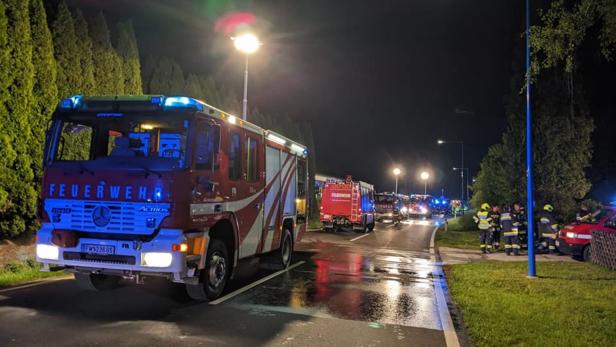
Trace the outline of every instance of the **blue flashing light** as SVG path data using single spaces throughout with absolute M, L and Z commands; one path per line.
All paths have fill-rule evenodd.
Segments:
M 163 97 L 159 96 L 155 96 L 150 99 L 150 102 L 153 104 L 160 105 L 162 103 L 163 99 Z
M 164 101 L 164 108 L 193 108 L 203 112 L 203 104 L 194 99 L 187 97 L 167 97 Z
M 76 109 L 79 105 L 81 101 L 82 96 L 78 95 L 77 95 L 61 100 L 59 107 L 65 109 Z

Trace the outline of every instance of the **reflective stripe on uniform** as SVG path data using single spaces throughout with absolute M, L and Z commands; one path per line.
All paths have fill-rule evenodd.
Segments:
M 518 232 L 516 231 L 513 231 L 509 232 L 504 232 L 504 236 L 507 237 L 517 236 L 518 234 Z
M 516 249 L 520 249 L 520 245 L 514 244 L 513 243 L 512 248 Z

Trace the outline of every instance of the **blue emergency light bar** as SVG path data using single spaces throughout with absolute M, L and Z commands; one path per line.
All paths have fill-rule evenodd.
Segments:
M 85 98 L 80 95 L 75 95 L 60 101 L 58 108 L 68 110 L 77 110 L 86 105 L 88 101 L 107 101 L 111 102 L 116 101 L 120 102 L 145 101 L 149 100 L 152 105 L 165 110 L 182 109 L 194 109 L 198 111 L 203 111 L 205 104 L 199 100 L 184 96 L 173 96 L 169 97 L 161 96 L 136 96 L 114 97 L 101 97 Z

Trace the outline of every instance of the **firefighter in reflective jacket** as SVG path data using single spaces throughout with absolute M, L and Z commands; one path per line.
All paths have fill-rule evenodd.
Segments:
M 493 246 L 495 251 L 499 249 L 500 246 L 501 232 L 500 218 L 501 214 L 498 206 L 493 206 L 489 214 L 492 234 L 491 237 L 491 242 Z
M 501 229 L 504 237 L 505 245 L 505 253 L 509 256 L 513 252 L 514 255 L 519 255 L 520 246 L 519 242 L 518 233 L 518 223 L 513 220 L 511 209 L 507 207 L 500 216 Z
M 512 218 L 515 226 L 518 230 L 518 241 L 521 247 L 527 247 L 527 217 L 523 206 L 519 203 L 515 203 L 512 213 Z
M 480 231 L 480 248 L 482 253 L 486 253 L 486 248 L 488 252 L 491 251 L 492 246 L 491 241 L 491 236 L 492 232 L 491 227 L 491 220 L 489 215 L 490 205 L 484 202 L 481 206 L 481 210 L 477 212 L 475 216 L 473 217 L 475 222 L 477 224 Z
M 555 240 L 557 235 L 558 229 L 558 225 L 553 216 L 553 212 L 554 208 L 551 204 L 546 204 L 543 209 L 543 210 L 539 215 L 538 232 L 540 241 L 538 249 L 543 251 L 547 250 L 551 253 L 556 253 Z

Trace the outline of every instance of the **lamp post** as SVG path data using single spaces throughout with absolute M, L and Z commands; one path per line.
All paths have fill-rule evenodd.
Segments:
M 249 55 L 254 54 L 258 50 L 262 43 L 258 40 L 257 36 L 251 33 L 245 33 L 232 38 L 235 48 L 239 51 L 245 54 L 244 84 L 243 96 L 243 100 L 242 119 L 246 121 L 247 113 L 247 99 L 248 77 L 248 59 Z
M 398 192 L 398 178 L 401 173 L 401 169 L 400 169 L 396 167 L 396 168 L 393 169 L 392 172 L 394 174 L 395 178 L 395 193 L 397 196 Z
M 424 180 L 424 195 L 427 195 L 427 182 L 430 177 L 430 175 L 428 172 L 424 171 L 422 173 L 421 171 L 420 178 L 423 182 Z
M 526 115 L 526 154 L 527 176 L 527 215 L 528 273 L 528 278 L 536 278 L 536 268 L 534 242 L 534 207 L 533 184 L 533 162 L 532 139 L 532 124 L 531 101 L 531 84 L 530 67 L 531 63 L 530 46 L 530 0 L 526 0 L 526 30 L 525 34 L 526 42 Z
M 454 167 L 453 170 L 456 171 L 461 170 L 462 172 L 462 177 L 464 177 L 464 171 L 466 171 L 466 196 L 467 200 L 471 200 L 470 199 L 469 182 L 468 182 L 470 174 L 470 169 L 468 168 L 462 168 Z
M 464 168 L 464 142 L 462 141 L 448 141 L 440 139 L 438 139 L 436 143 L 440 145 L 452 143 L 456 144 L 460 144 L 461 148 L 461 167 Z M 464 170 L 461 170 L 461 200 L 463 204 L 464 202 L 464 174 Z M 468 200 L 468 195 L 467 198 Z

